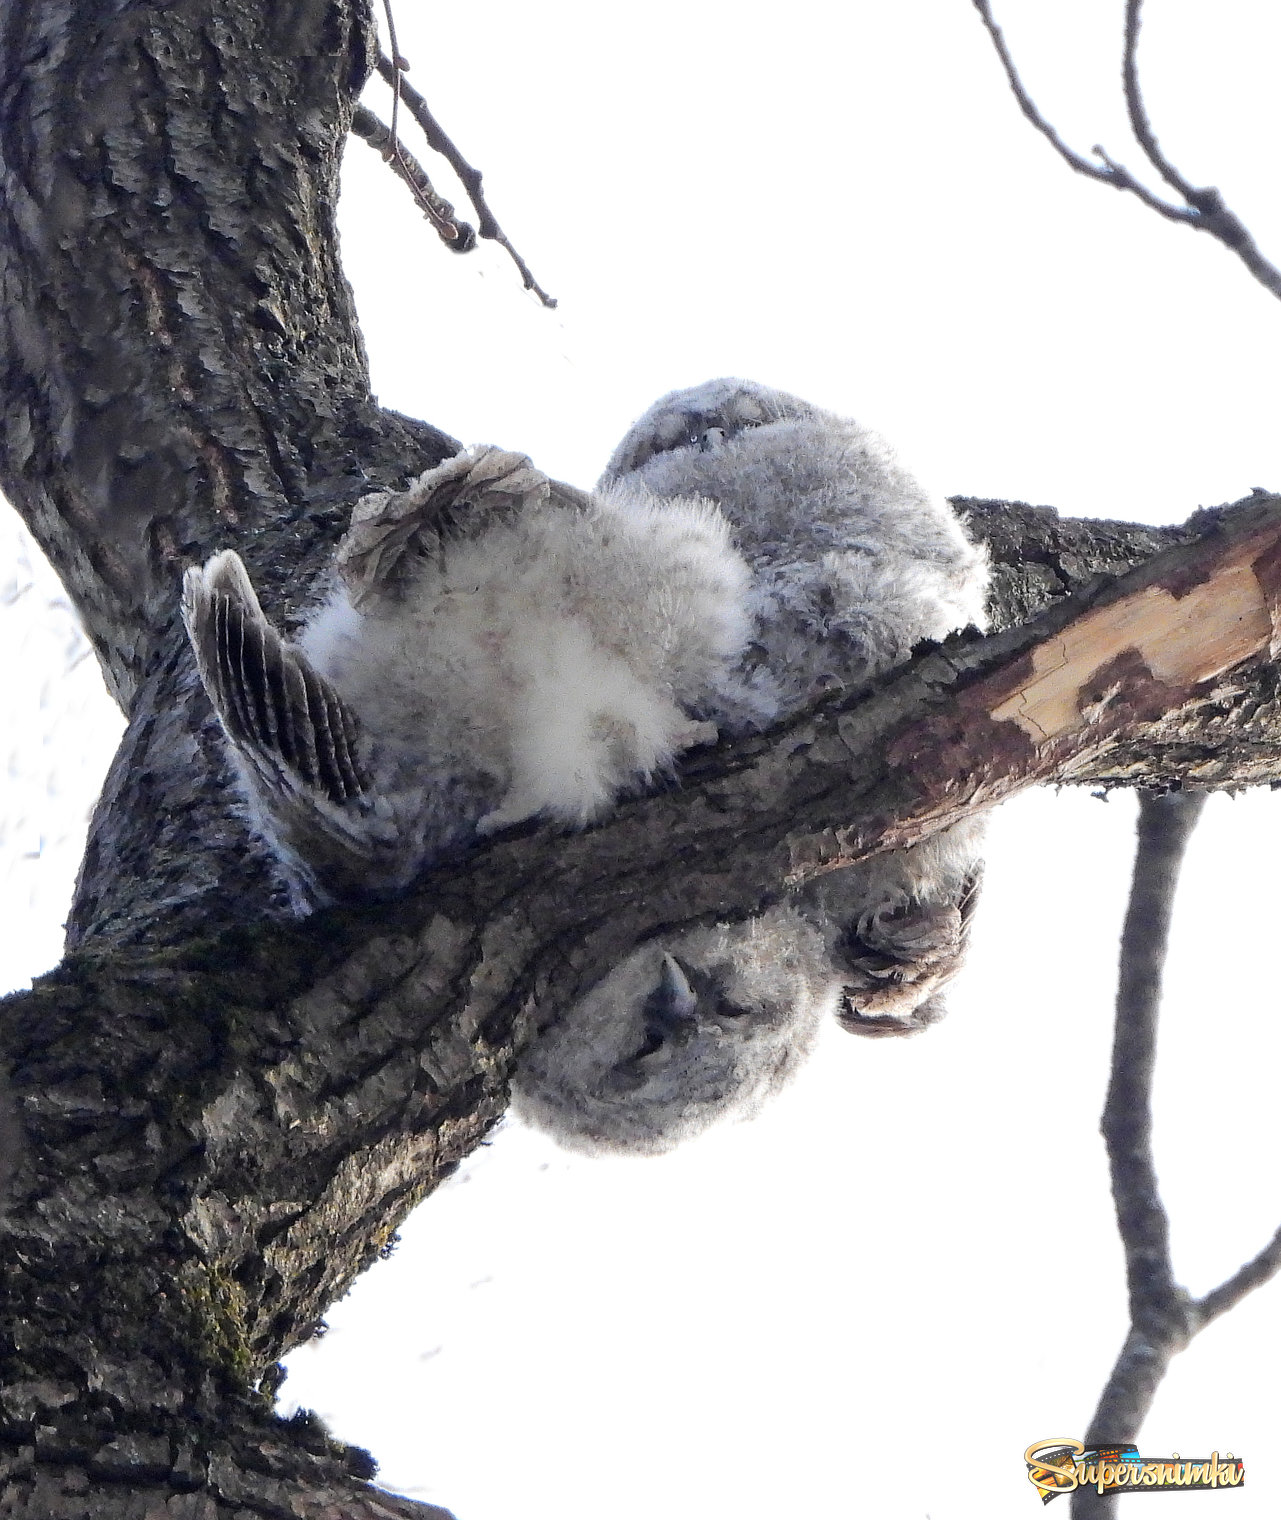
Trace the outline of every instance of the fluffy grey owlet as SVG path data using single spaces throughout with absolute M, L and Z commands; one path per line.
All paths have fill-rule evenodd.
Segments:
M 920 642 L 981 618 L 986 565 L 947 506 L 924 495 L 876 438 L 854 424 L 752 383 L 725 380 L 664 398 L 627 434 L 594 494 L 550 482 L 523 457 L 488 447 L 466 451 L 397 492 L 364 497 L 337 552 L 332 587 L 292 642 L 266 621 L 240 559 L 228 550 L 186 573 L 183 609 L 198 664 L 248 800 L 251 820 L 290 870 L 305 905 L 404 889 L 434 863 L 501 827 L 538 815 L 580 827 L 600 815 L 623 790 L 644 785 L 689 746 L 764 728 L 832 689 L 887 669 Z M 960 964 L 979 869 L 977 828 L 966 824 L 917 848 L 827 876 L 745 923 L 704 927 L 640 947 L 544 1031 L 527 1053 L 514 1087 L 520 1113 L 577 1148 L 661 1151 L 729 1112 L 748 1112 L 796 1067 L 826 1012 L 862 1032 L 909 1032 L 938 1016 L 937 991 Z
M 513 1086 L 517 1113 L 575 1150 L 661 1152 L 729 1114 L 748 1115 L 788 1078 L 810 1049 L 821 1020 L 833 1014 L 853 1032 L 873 1035 L 914 1033 L 942 1016 L 941 990 L 961 965 L 981 872 L 981 825 L 968 820 L 917 846 L 822 876 L 746 922 L 699 927 L 642 945 L 549 1025 L 526 1052 Z M 726 378 L 665 396 L 632 428 L 613 455 L 597 491 L 642 490 L 672 505 L 687 499 L 716 503 L 752 573 L 746 601 L 752 632 L 731 681 L 706 694 L 695 710 L 725 735 L 742 735 L 800 711 L 823 693 L 873 676 L 907 657 L 914 645 L 983 620 L 988 565 L 946 502 L 925 495 L 879 438 L 852 422 L 756 384 Z
M 548 480 L 520 455 L 482 447 L 464 452 L 398 491 L 362 498 L 337 552 L 332 587 L 292 642 L 266 620 L 239 556 L 226 550 L 184 576 L 183 612 L 199 668 L 249 803 L 251 821 L 292 873 L 304 906 L 404 889 L 432 863 L 505 826 L 540 815 L 580 827 L 599 815 L 624 787 L 642 785 L 687 747 L 716 739 L 715 724 L 694 715 L 712 693 L 739 685 L 738 663 L 750 637 L 749 573 L 718 510 L 704 501 L 662 501 L 638 486 L 587 494 Z

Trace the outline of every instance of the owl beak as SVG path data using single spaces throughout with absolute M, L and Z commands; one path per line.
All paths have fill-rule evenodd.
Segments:
M 653 1013 L 663 1022 L 671 1026 L 676 1026 L 693 1020 L 697 1008 L 698 998 L 681 964 L 670 954 L 664 954 L 659 984 L 653 1002 Z

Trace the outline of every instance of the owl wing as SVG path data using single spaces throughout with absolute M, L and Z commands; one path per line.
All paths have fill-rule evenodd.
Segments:
M 312 902 L 360 895 L 384 880 L 395 845 L 394 822 L 375 795 L 356 714 L 298 648 L 286 642 L 264 616 L 244 566 L 234 551 L 222 551 L 201 567 L 190 567 L 184 578 L 182 610 L 200 676 L 246 786 L 255 827 L 307 885 Z
M 231 742 L 269 782 L 284 780 L 307 787 L 334 803 L 344 803 L 368 793 L 370 780 L 358 757 L 359 726 L 354 713 L 300 651 L 285 642 L 263 613 L 244 566 L 236 552 L 227 550 L 215 555 L 202 567 L 190 567 L 184 578 L 182 610 L 200 674 L 222 726 Z
M 375 493 L 361 499 L 353 511 L 351 526 L 337 549 L 337 566 L 352 605 L 360 610 L 382 598 L 398 596 L 411 575 L 415 559 L 437 553 L 442 542 L 451 538 L 475 536 L 496 519 L 547 502 L 577 506 L 587 501 L 586 494 L 549 480 L 523 455 L 486 445 L 464 451 L 417 478 L 405 491 Z

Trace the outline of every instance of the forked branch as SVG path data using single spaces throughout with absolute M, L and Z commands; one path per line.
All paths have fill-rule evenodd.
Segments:
M 1142 0 L 1126 0 L 1123 78 L 1129 124 L 1150 165 L 1182 201 L 1164 200 L 1097 144 L 1090 159 L 1073 149 L 1042 114 L 1023 84 L 1003 35 L 992 14 L 989 0 L 972 0 L 992 40 L 1011 89 L 1024 115 L 1075 172 L 1134 195 L 1160 216 L 1209 233 L 1236 254 L 1253 276 L 1275 296 L 1281 299 L 1281 272 L 1262 255 L 1247 228 L 1223 201 L 1219 191 L 1212 187 L 1194 187 L 1171 163 L 1160 148 L 1145 107 L 1138 78 L 1137 45 L 1141 22 Z

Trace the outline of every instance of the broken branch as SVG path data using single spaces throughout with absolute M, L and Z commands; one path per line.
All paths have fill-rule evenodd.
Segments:
M 357 104 L 351 126 L 352 132 L 373 147 L 410 189 L 419 205 L 442 239 L 455 252 L 468 252 L 475 245 L 475 229 L 455 216 L 453 206 L 436 192 L 425 170 L 397 139 L 390 128 L 366 107 Z
M 379 72 L 417 121 L 430 147 L 445 158 L 463 185 L 477 215 L 479 236 L 496 242 L 506 250 L 520 273 L 525 288 L 532 291 L 546 308 L 554 308 L 558 303 L 537 282 L 528 266 L 502 230 L 488 205 L 482 190 L 483 174 L 467 162 L 431 112 L 424 98 L 403 76 L 403 60 L 396 62 L 381 54 L 377 65 Z

